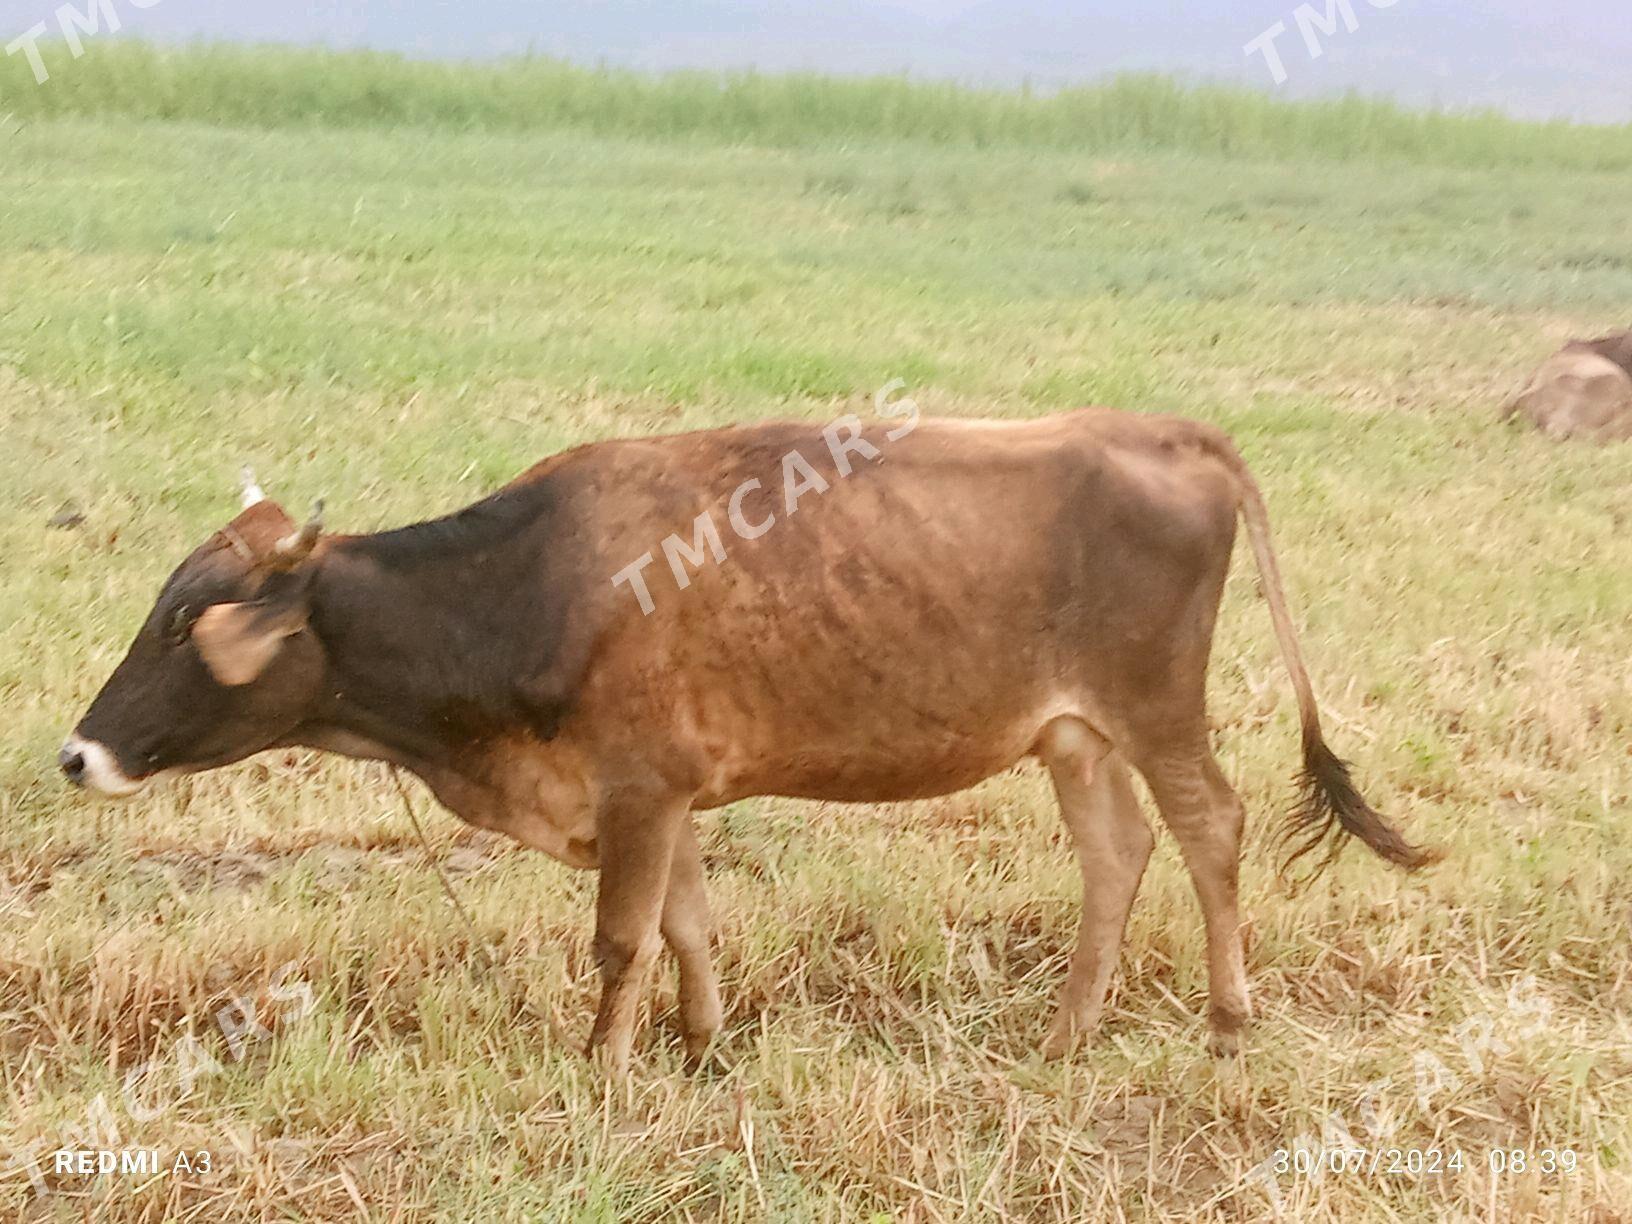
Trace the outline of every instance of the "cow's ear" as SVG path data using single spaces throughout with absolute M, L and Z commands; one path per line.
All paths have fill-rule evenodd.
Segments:
M 258 678 L 276 655 L 285 639 L 302 630 L 307 623 L 305 608 L 258 601 L 214 604 L 197 617 L 190 635 L 211 674 L 218 683 L 230 687 L 243 686 Z

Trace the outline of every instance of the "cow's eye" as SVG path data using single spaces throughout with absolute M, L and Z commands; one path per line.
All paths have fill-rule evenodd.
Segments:
M 184 607 L 178 607 L 171 613 L 167 626 L 167 637 L 171 644 L 179 645 L 185 642 L 190 632 L 192 625 L 192 620 L 188 608 Z

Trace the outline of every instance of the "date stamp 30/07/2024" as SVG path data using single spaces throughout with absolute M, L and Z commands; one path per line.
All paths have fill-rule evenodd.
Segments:
M 1404 1177 L 1452 1176 L 1480 1169 L 1497 1176 L 1514 1175 L 1571 1176 L 1584 1166 L 1584 1158 L 1572 1148 L 1492 1148 L 1472 1154 L 1456 1148 L 1330 1147 L 1277 1149 L 1260 1168 L 1267 1176 L 1308 1178 L 1350 1175 Z

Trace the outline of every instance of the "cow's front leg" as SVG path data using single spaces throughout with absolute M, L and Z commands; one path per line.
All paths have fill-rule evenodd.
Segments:
M 618 1078 L 627 1071 L 641 990 L 660 945 L 659 925 L 669 887 L 671 865 L 678 835 L 690 816 L 686 800 L 643 792 L 621 791 L 608 796 L 597 814 L 597 850 L 600 872 L 594 951 L 602 974 L 602 996 L 589 1041 L 589 1052 L 604 1047 L 608 1068 Z
M 711 924 L 702 862 L 693 823 L 689 815 L 681 824 L 674 848 L 667 891 L 661 919 L 661 933 L 679 961 L 679 1014 L 687 1053 L 694 1061 L 702 1058 L 722 1022 L 722 1007 L 710 952 Z

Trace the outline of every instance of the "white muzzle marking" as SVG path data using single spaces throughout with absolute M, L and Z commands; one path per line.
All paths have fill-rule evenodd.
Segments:
M 120 768 L 114 755 L 101 743 L 70 736 L 64 750 L 80 753 L 85 763 L 81 781 L 84 786 L 108 796 L 127 797 L 143 789 L 151 779 L 133 779 L 125 775 Z

